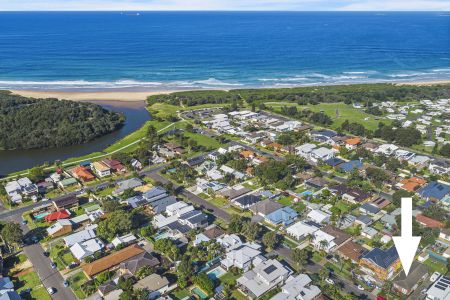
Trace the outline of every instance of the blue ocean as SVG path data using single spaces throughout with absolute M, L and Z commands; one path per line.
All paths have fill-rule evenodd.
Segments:
M 224 88 L 289 86 L 321 84 L 450 79 L 450 12 L 404 13 L 354 12 L 68 12 L 0 12 L 0 88 L 23 89 L 86 89 L 99 90 L 119 88 L 124 89 L 151 89 Z

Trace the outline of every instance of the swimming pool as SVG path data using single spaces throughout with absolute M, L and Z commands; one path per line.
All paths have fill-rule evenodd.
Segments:
M 202 299 L 207 299 L 208 297 L 208 295 L 203 292 L 200 288 L 196 287 L 195 287 L 190 291 L 192 292 L 199 296 Z
M 169 236 L 168 232 L 165 231 L 163 232 L 159 234 L 158 234 L 154 237 L 155 241 L 169 237 Z
M 313 194 L 311 191 L 307 190 L 305 191 L 304 191 L 298 195 L 302 196 L 309 196 Z
M 44 217 L 50 214 L 49 212 L 45 212 L 40 214 L 39 214 L 35 216 L 34 215 L 34 219 L 40 220 L 44 218 L 46 218 Z
M 226 272 L 222 267 L 218 266 L 207 273 L 208 277 L 213 280 L 215 280 L 219 278 L 225 274 Z

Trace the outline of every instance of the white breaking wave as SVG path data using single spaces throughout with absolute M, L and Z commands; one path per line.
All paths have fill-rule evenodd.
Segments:
M 200 80 L 192 82 L 195 84 L 211 86 L 242 86 L 242 84 L 240 83 L 232 83 L 219 80 L 215 78 L 210 78 L 206 80 Z
M 30 81 L 16 80 L 14 81 L 0 80 L 0 87 L 5 88 L 15 88 L 19 87 L 32 88 L 38 88 L 55 87 L 68 88 L 72 87 L 77 88 L 114 88 L 137 87 L 151 87 L 160 86 L 164 83 L 160 82 L 155 82 L 149 81 L 147 82 L 131 80 L 120 80 L 111 82 L 105 81 L 91 81 L 79 80 L 57 81 Z

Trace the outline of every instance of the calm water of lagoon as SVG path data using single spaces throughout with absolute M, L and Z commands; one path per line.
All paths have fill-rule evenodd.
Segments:
M 124 113 L 126 118 L 125 124 L 121 129 L 84 144 L 54 149 L 13 150 L 9 151 L 0 151 L 0 177 L 10 173 L 26 169 L 47 162 L 52 163 L 58 160 L 64 160 L 73 157 L 83 156 L 93 152 L 102 151 L 110 145 L 121 139 L 141 127 L 146 121 L 150 120 L 150 115 L 145 108 L 145 102 L 129 102 L 107 101 L 96 101 L 95 103 L 99 104 L 108 109 Z

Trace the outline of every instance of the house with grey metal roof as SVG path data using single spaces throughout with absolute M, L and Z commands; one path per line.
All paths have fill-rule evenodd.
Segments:
M 253 269 L 243 274 L 237 281 L 238 287 L 243 293 L 247 295 L 251 298 L 257 298 L 261 296 L 267 292 L 284 284 L 285 282 L 292 273 L 292 271 L 286 266 L 282 264 L 277 260 L 271 259 L 263 262 L 258 265 Z
M 318 298 L 322 293 L 319 287 L 312 284 L 312 280 L 308 275 L 304 274 L 299 274 L 297 277 L 291 276 L 287 279 L 285 285 L 281 288 L 281 292 L 272 297 L 271 300 L 295 300 L 299 299 L 304 300 L 313 300 Z

